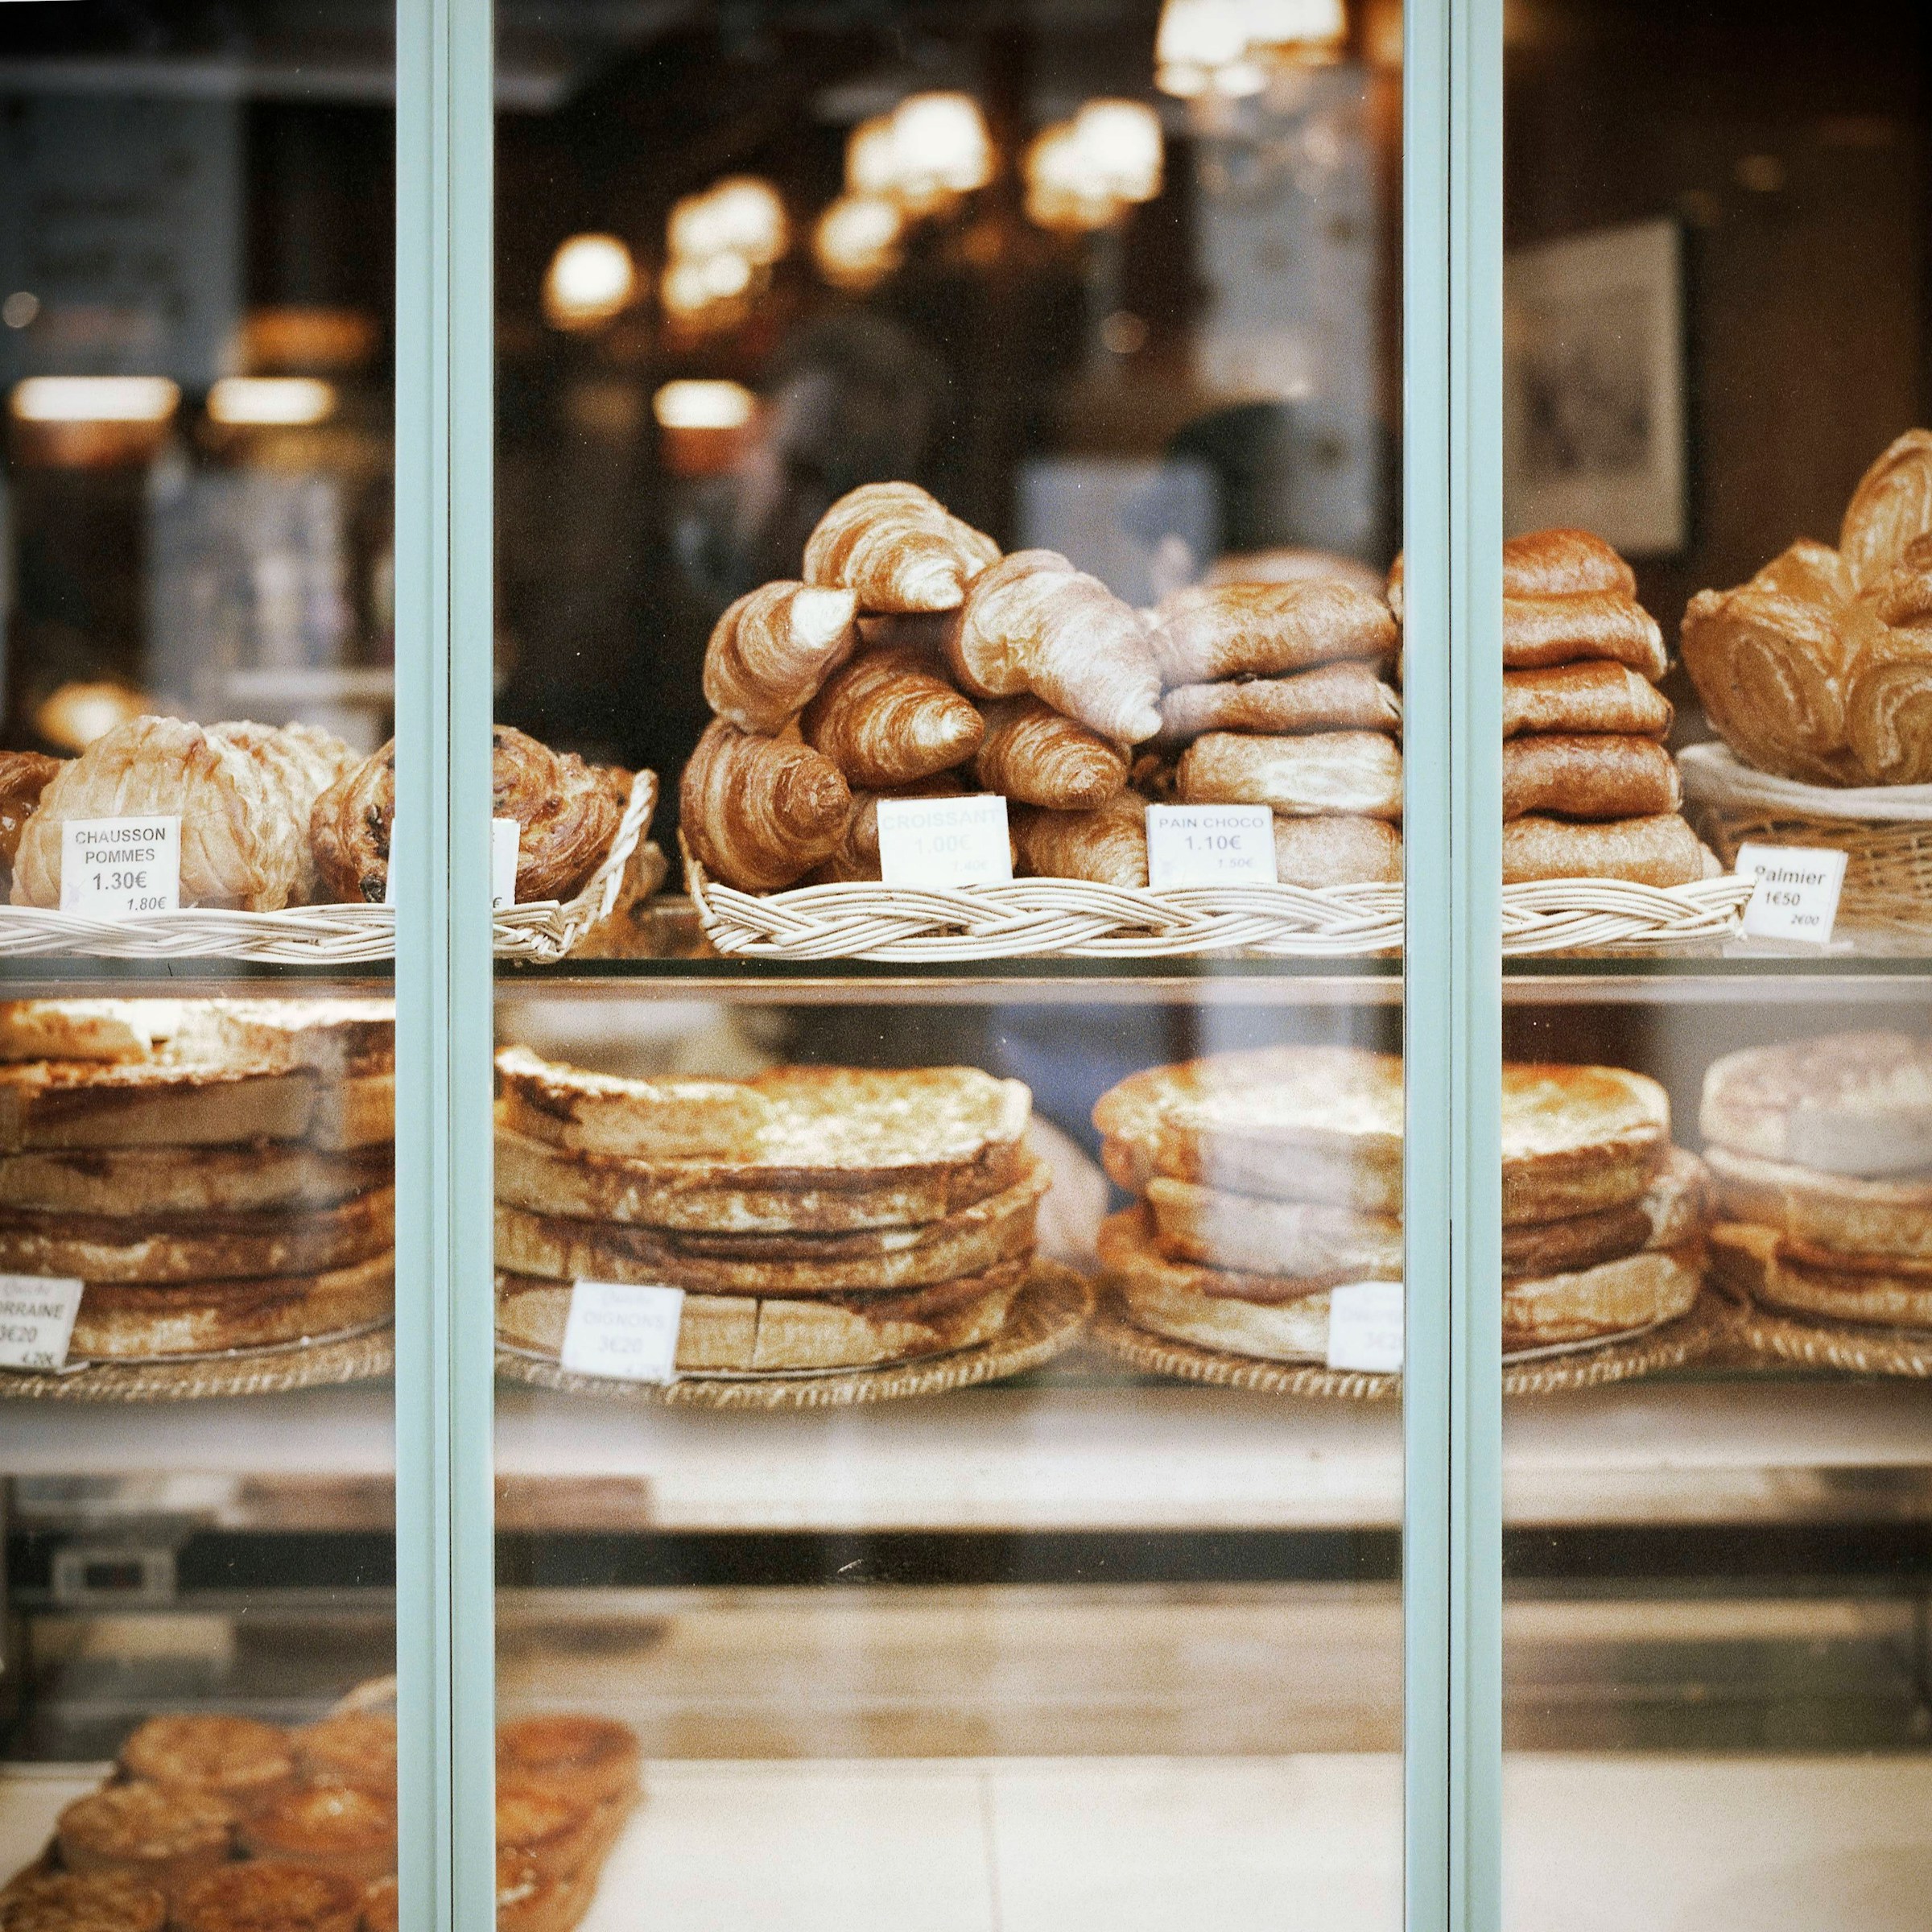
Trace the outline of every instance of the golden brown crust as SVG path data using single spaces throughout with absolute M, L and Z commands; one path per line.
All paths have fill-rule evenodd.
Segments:
M 297 1145 L 268 1143 L 230 1146 L 104 1148 L 27 1152 L 0 1157 L 0 1208 L 67 1216 L 85 1213 L 105 1201 L 130 1216 L 268 1215 L 330 1208 L 389 1186 L 394 1170 L 393 1150 L 386 1146 L 333 1154 Z
M 1374 730 L 1399 737 L 1402 717 L 1400 697 L 1367 661 L 1344 659 L 1286 676 L 1240 678 L 1224 682 L 1187 684 L 1167 691 L 1161 700 L 1162 743 L 1181 743 L 1212 730 L 1267 734 L 1341 730 Z
M 1196 686 L 1240 675 L 1271 677 L 1341 659 L 1382 663 L 1393 656 L 1397 640 L 1395 621 L 1383 601 L 1340 578 L 1315 577 L 1279 583 L 1212 584 L 1183 590 L 1162 602 L 1153 645 L 1162 683 L 1167 687 Z
M 1874 1029 L 1791 1040 L 1731 1054 L 1712 1063 L 1705 1075 L 1700 1112 L 1700 1127 L 1707 1142 L 1765 1160 L 1791 1162 L 1829 1174 L 1874 1179 L 1914 1174 L 1932 1165 L 1932 1042 L 1903 1031 Z
M 1575 1272 L 1644 1249 L 1675 1249 L 1695 1242 L 1705 1231 L 1710 1216 L 1709 1177 L 1702 1162 L 1685 1150 L 1672 1146 L 1642 1195 L 1630 1203 L 1545 1221 L 1516 1223 L 1503 1229 L 1502 1253 L 1505 1278 L 1535 1278 Z
M 1913 542 L 1932 530 L 1932 433 L 1917 428 L 1903 432 L 1868 468 L 1848 502 L 1841 526 L 1839 547 L 1855 585 L 1861 589 L 1875 584 L 1898 562 Z
M 552 1713 L 522 1718 L 497 1725 L 497 1763 L 499 1775 L 513 1781 L 553 1791 L 567 1800 L 586 1803 L 631 1799 L 638 1791 L 642 1750 L 636 1733 L 622 1723 L 576 1713 Z
M 276 1727 L 246 1718 L 209 1715 L 158 1716 L 145 1721 L 124 1741 L 118 1757 L 122 1769 L 130 1777 L 208 1793 L 228 1801 L 245 1814 L 278 1797 L 293 1781 L 294 1765 L 289 1736 Z
M 1136 795 L 1121 791 L 1096 810 L 1061 812 L 1018 806 L 1011 815 L 1012 833 L 1019 852 L 1021 876 L 1067 877 L 1119 886 L 1146 887 L 1149 879 L 1146 826 L 1146 803 Z
M 1627 1068 L 1506 1062 L 1502 1071 L 1501 1118 L 1503 1217 L 1505 1225 L 1558 1220 L 1637 1201 L 1644 1195 L 1670 1150 L 1669 1099 L 1659 1083 Z
M 357 1932 L 362 1898 L 362 1886 L 340 1875 L 279 1861 L 264 1860 L 237 1864 L 200 1879 L 176 1902 L 174 1932 Z
M 298 723 L 273 728 L 246 722 L 213 726 L 209 733 L 247 753 L 262 768 L 271 789 L 297 828 L 297 872 L 290 894 L 290 903 L 307 904 L 316 898 L 317 873 L 312 842 L 306 836 L 316 799 L 359 761 L 348 744 L 324 730 Z
M 1178 768 L 1179 796 L 1184 803 L 1265 803 L 1282 816 L 1360 815 L 1399 823 L 1402 815 L 1402 754 L 1395 742 L 1382 733 L 1351 731 L 1290 736 L 1245 736 L 1216 731 L 1199 737 L 1183 753 Z
M 386 894 L 394 808 L 394 743 L 393 740 L 347 771 L 315 799 L 309 819 L 309 836 L 320 892 L 335 902 L 382 903 Z
M 928 1286 L 974 1273 L 1032 1248 L 1037 1204 L 1049 1181 L 1043 1163 L 1034 1162 L 1017 1184 L 945 1220 L 915 1228 L 865 1231 L 848 1234 L 708 1236 L 626 1224 L 568 1220 L 497 1204 L 495 1249 L 498 1266 L 510 1272 L 553 1279 L 662 1283 L 719 1294 L 807 1294 Z
M 805 546 L 803 577 L 811 585 L 846 587 L 856 592 L 861 611 L 886 613 L 947 611 L 960 606 L 969 584 L 999 558 L 993 541 L 953 516 L 926 491 L 908 482 L 862 485 L 835 502 L 823 515 Z
M 0 869 L 10 880 L 22 833 L 43 792 L 60 770 L 63 760 L 31 752 L 0 751 Z
M 602 773 L 573 753 L 559 753 L 514 728 L 498 724 L 493 730 L 492 818 L 515 819 L 520 828 L 514 889 L 517 902 L 569 899 L 582 888 L 608 853 L 622 815 L 622 807 Z
M 1670 1251 L 1644 1251 L 1571 1273 L 1536 1279 L 1505 1280 L 1502 1290 L 1502 1337 L 1505 1352 L 1605 1340 L 1671 1320 L 1690 1312 L 1701 1286 L 1706 1260 L 1701 1242 Z
M 964 691 L 981 700 L 1030 694 L 1108 740 L 1129 745 L 1152 737 L 1159 729 L 1159 679 L 1147 630 L 1138 615 L 1096 578 L 1076 570 L 1066 557 L 1049 550 L 1014 552 L 985 572 L 974 583 L 945 646 L 948 664 Z
M 496 1793 L 497 1847 L 527 1857 L 543 1876 L 555 1880 L 568 1879 L 601 1854 L 606 1831 L 605 1807 L 571 1801 L 543 1789 L 501 1779 Z
M 1922 784 L 1932 781 L 1932 629 L 1893 627 L 1869 641 L 1853 671 L 1846 696 L 1846 732 L 1864 776 L 1880 785 Z
M 1059 811 L 1095 810 L 1121 791 L 1126 784 L 1129 762 L 1121 747 L 1029 695 L 985 704 L 986 737 L 976 757 L 975 775 L 982 787 L 1017 803 Z
M 1663 745 L 1648 738 L 1615 735 L 1534 735 L 1509 739 L 1503 748 L 1503 815 L 1506 821 L 1538 811 L 1575 820 L 1620 820 L 1676 812 L 1682 799 L 1675 762 Z
M 1559 596 L 1504 597 L 1503 659 L 1506 670 L 1558 666 L 1582 660 L 1606 658 L 1628 665 L 1653 683 L 1662 680 L 1669 664 L 1661 630 L 1654 618 L 1625 592 L 1593 592 Z
M 832 674 L 799 720 L 804 741 L 836 764 L 851 786 L 873 790 L 914 783 L 964 763 L 977 752 L 985 737 L 985 721 L 974 705 L 933 672 L 917 650 L 902 646 L 867 650 Z
M 1769 1307 L 1802 1315 L 1862 1324 L 1932 1330 L 1932 1276 L 1922 1273 L 1835 1265 L 1798 1257 L 1774 1229 L 1749 1224 L 1723 1223 L 1711 1231 L 1711 1258 L 1715 1274 L 1728 1287 Z
M 791 885 L 837 849 L 852 811 L 848 782 L 833 762 L 800 743 L 748 736 L 720 718 L 708 725 L 683 773 L 681 825 L 695 854 L 720 881 L 744 891 L 768 891 Z
M 1711 873 L 1706 850 L 1682 816 L 1672 813 L 1596 823 L 1566 821 L 1535 812 L 1505 823 L 1502 839 L 1503 881 L 1505 885 L 1575 877 L 1614 879 L 1662 887 L 1697 882 Z
M 0 1932 L 164 1932 L 168 1902 L 162 1892 L 130 1875 L 108 1872 L 29 1872 L 15 1877 L 0 1896 Z
M 394 1716 L 377 1712 L 350 1711 L 322 1719 L 294 1733 L 293 1740 L 300 1773 L 311 1785 L 350 1786 L 394 1800 L 397 1783 L 397 1724 Z
M 1403 847 L 1401 828 L 1381 819 L 1349 815 L 1322 815 L 1292 818 L 1277 814 L 1273 825 L 1277 882 L 1309 889 L 1360 884 L 1399 884 L 1402 879 Z
M 76 1872 L 115 1872 L 128 1875 L 172 1898 L 202 1875 L 226 1863 L 232 1854 L 237 1814 L 232 1804 L 204 1790 L 137 1782 L 109 1784 L 69 1804 L 60 1814 L 54 1835 L 64 1867 Z
M 1932 1180 L 1922 1175 L 1893 1182 L 1839 1175 L 1713 1146 L 1707 1152 L 1719 1199 L 1728 1217 L 1767 1225 L 1780 1233 L 1794 1254 L 1846 1265 L 1880 1265 L 1889 1260 L 1932 1265 Z
M 1527 733 L 1608 733 L 1661 739 L 1669 733 L 1674 717 L 1672 705 L 1641 673 L 1623 664 L 1599 658 L 1540 669 L 1505 671 L 1503 733 L 1506 740 Z
M 778 731 L 809 702 L 832 672 L 850 655 L 858 644 L 856 597 L 852 591 L 782 580 L 767 584 L 737 599 L 718 620 L 709 640 L 703 673 L 703 693 L 714 712 L 749 733 L 769 736 Z
M 1558 526 L 1525 533 L 1507 539 L 1501 548 L 1505 596 L 1537 597 L 1603 592 L 1635 597 L 1636 581 L 1633 572 L 1612 546 L 1593 533 L 1577 528 Z
M 395 1802 L 349 1785 L 333 1785 L 295 1790 L 243 1821 L 238 1831 L 242 1850 L 251 1858 L 279 1860 L 316 1871 L 336 1873 L 362 1887 L 395 1868 L 397 1844 Z
M 394 1256 L 386 1252 L 348 1267 L 316 1274 L 165 1284 L 89 1283 L 83 1292 L 68 1346 L 74 1358 L 128 1360 L 276 1345 L 373 1327 L 390 1319 L 394 1306 Z

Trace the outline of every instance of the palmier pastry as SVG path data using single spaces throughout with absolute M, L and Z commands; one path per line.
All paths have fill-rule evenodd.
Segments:
M 1138 614 L 1100 582 L 1053 551 L 1032 550 L 1013 553 L 976 578 L 946 646 L 947 661 L 964 689 L 980 699 L 1032 694 L 1108 740 L 1130 745 L 1150 737 L 1159 729 L 1159 676 L 1147 630 Z
M 933 671 L 917 649 L 902 646 L 869 650 L 833 673 L 799 720 L 804 742 L 833 761 L 852 786 L 875 790 L 911 783 L 958 766 L 975 754 L 985 735 L 985 724 L 975 706 Z
M 715 719 L 704 733 L 683 775 L 681 824 L 693 853 L 720 881 L 744 891 L 765 891 L 788 886 L 835 852 L 844 835 L 852 808 L 850 789 L 836 763 L 797 741 L 749 736 L 723 719 Z
M 703 673 L 703 693 L 713 712 L 749 732 L 769 736 L 782 729 L 819 691 L 827 677 L 852 654 L 858 642 L 856 594 L 849 589 L 782 580 L 767 584 L 737 599 L 720 617 L 709 640 Z
M 118 1761 L 127 1776 L 158 1785 L 197 1790 L 224 1798 L 245 1814 L 274 1800 L 293 1781 L 294 1761 L 287 1735 L 275 1727 L 250 1719 L 214 1715 L 153 1717 L 138 1728 L 122 1744 Z
M 1081 878 L 1093 883 L 1143 888 L 1149 883 L 1145 800 L 1125 791 L 1092 811 L 1063 812 L 1018 807 L 1013 814 L 1013 834 L 1024 876 Z
M 164 1932 L 168 1903 L 162 1893 L 130 1874 L 80 1872 L 32 1872 L 15 1878 L 0 1895 L 0 1932 Z
M 1123 789 L 1128 778 L 1128 758 L 1120 746 L 1030 696 L 986 704 L 986 737 L 975 762 L 975 774 L 984 789 L 1018 803 L 1064 811 L 1093 809 Z
M 67 820 L 178 815 L 180 823 L 180 881 L 182 904 L 255 910 L 280 910 L 298 894 L 304 870 L 304 828 L 271 766 L 240 742 L 181 719 L 143 716 L 114 727 L 62 768 L 46 786 L 18 841 L 11 894 L 14 904 L 52 908 L 60 906 L 63 828 Z
M 337 1874 L 275 1860 L 234 1864 L 200 1879 L 175 1904 L 174 1932 L 358 1932 L 363 1887 Z
M 56 1826 L 56 1840 L 63 1864 L 71 1871 L 118 1872 L 132 1876 L 172 1898 L 194 1880 L 228 1862 L 233 1849 L 237 1813 L 225 1800 L 200 1790 L 133 1781 L 108 1785 L 72 1802 L 62 1811 Z
M 1274 676 L 1344 658 L 1380 663 L 1393 655 L 1397 642 L 1396 625 L 1385 602 L 1338 577 L 1316 577 L 1270 584 L 1228 584 L 1199 586 L 1177 593 L 1162 602 L 1154 633 L 1154 648 L 1162 683 L 1169 687 L 1194 685 L 1236 676 Z
M 579 1715 L 553 1715 L 526 1718 L 499 1725 L 496 1738 L 498 1776 L 510 1782 L 548 1791 L 567 1800 L 585 1803 L 630 1801 L 637 1792 L 641 1753 L 637 1735 L 627 1727 L 612 1720 Z
M 43 790 L 61 768 L 61 760 L 30 752 L 0 752 L 0 869 L 10 881 L 23 831 Z
M 1932 531 L 1932 432 L 1913 428 L 1898 437 L 1866 471 L 1848 504 L 1841 526 L 1839 547 L 1853 585 L 1860 591 L 1872 586 L 1898 563 L 1914 540 Z
M 330 1785 L 293 1790 L 242 1823 L 238 1836 L 244 1852 L 255 1858 L 276 1860 L 342 1876 L 363 1886 L 396 1867 L 397 1820 L 394 1800 L 346 1785 Z
M 347 1712 L 319 1721 L 293 1734 L 296 1759 L 302 1776 L 316 1785 L 346 1785 L 394 1798 L 397 1783 L 397 1723 L 394 1716 L 376 1712 Z
M 942 612 L 958 608 L 971 581 L 999 557 L 996 544 L 951 514 L 926 491 L 908 482 L 864 485 L 840 498 L 825 512 L 807 541 L 803 556 L 804 578 L 811 585 L 844 587 L 855 592 L 861 610 L 876 613 Z

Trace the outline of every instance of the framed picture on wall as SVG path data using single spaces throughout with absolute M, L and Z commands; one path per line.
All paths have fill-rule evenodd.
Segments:
M 1604 229 L 1509 251 L 1505 265 L 1504 460 L 1505 523 L 1510 532 L 1562 525 L 1588 528 L 1628 555 L 1665 555 L 1686 546 L 1686 430 L 1682 244 L 1678 225 L 1666 220 Z

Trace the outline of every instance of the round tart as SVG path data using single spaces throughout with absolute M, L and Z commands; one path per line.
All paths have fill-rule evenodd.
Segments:
M 395 1869 L 398 1827 L 394 1800 L 345 1784 L 293 1790 L 242 1823 L 239 1835 L 243 1851 L 255 1858 L 278 1860 L 320 1871 L 336 1872 L 365 1885 Z
M 351 1712 L 326 1719 L 295 1733 L 293 1741 L 300 1773 L 310 1783 L 319 1785 L 346 1785 L 394 1799 L 397 1781 L 397 1724 L 394 1715 L 370 1712 Z
M 499 1775 L 507 1781 L 549 1792 L 564 1799 L 584 1803 L 629 1800 L 638 1790 L 640 1748 L 635 1734 L 627 1727 L 613 1721 L 584 1715 L 560 1714 L 521 1719 L 498 1726 L 496 1758 Z
M 64 1872 L 33 1874 L 15 1880 L 0 1897 L 0 1932 L 163 1932 L 168 1908 L 162 1892 L 126 1873 Z
M 289 1738 L 280 1728 L 250 1719 L 209 1715 L 167 1716 L 148 1719 L 124 1742 L 118 1761 L 129 1777 L 167 1786 L 200 1790 L 225 1798 L 246 1813 L 276 1798 L 293 1781 L 294 1766 Z
M 110 1872 L 136 1876 L 171 1897 L 192 1880 L 226 1862 L 231 1855 L 236 1814 L 224 1799 L 196 1789 L 130 1782 L 109 1785 L 72 1802 L 61 1813 L 55 1831 L 62 1864 L 74 1872 Z
M 359 1932 L 363 1887 L 339 1875 L 285 1863 L 263 1861 L 232 1864 L 199 1880 L 175 1905 L 171 1932 Z
M 497 1847 L 526 1854 L 542 1876 L 554 1880 L 568 1880 L 604 1850 L 607 1831 L 597 1806 L 572 1801 L 535 1786 L 503 1780 L 498 1783 L 496 1806 Z

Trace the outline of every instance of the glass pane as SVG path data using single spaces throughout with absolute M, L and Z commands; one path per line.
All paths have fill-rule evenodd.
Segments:
M 0 1710 L 0 1923 L 378 1925 L 395 1860 L 392 1397 L 394 1011 L 388 965 L 295 972 L 235 959 L 175 958 L 118 920 L 155 910 L 225 908 L 236 927 L 331 895 L 311 840 L 312 804 L 389 733 L 394 35 L 384 8 L 262 3 L 212 9 L 15 5 L 0 14 L 0 626 L 6 652 L 0 709 L 0 1506 L 6 1546 Z M 36 927 L 84 911 L 101 924 L 56 956 L 18 952 Z
M 498 5 L 496 769 L 529 899 L 575 890 L 643 770 L 662 792 L 617 907 L 561 961 L 498 968 L 497 1115 L 499 1882 L 596 1887 L 586 1926 L 778 1918 L 815 1925 L 1275 1924 L 1394 1926 L 1401 1916 L 1401 1409 L 1402 1264 L 1399 691 L 1385 578 L 1398 544 L 1400 14 L 1335 8 L 1340 35 L 1201 47 L 1199 10 L 1148 0 L 1002 7 L 804 6 L 584 20 Z M 1238 859 L 1372 916 L 1360 955 L 1078 945 L 1080 923 L 1147 887 L 1150 804 L 1224 811 L 1191 861 Z M 1040 895 L 1017 939 L 928 931 L 894 958 L 875 923 L 942 887 Z M 525 803 L 555 791 L 592 832 L 569 851 Z M 577 1848 L 546 1872 L 539 1834 L 555 1814 Z M 1286 789 L 1216 790 L 1214 757 Z
M 1719 866 L 1757 873 L 1746 933 L 1628 956 L 1513 962 L 1506 980 L 1505 1055 L 1555 1069 L 1505 1075 L 1505 1095 L 1546 1109 L 1505 1176 L 1505 1347 L 1525 1352 L 1505 1416 L 1508 1921 L 1513 1926 L 1905 1926 L 1919 1921 L 1927 1865 L 1922 1527 L 1932 1491 L 1926 1261 L 1929 900 L 1911 865 L 1919 805 L 1911 718 L 1932 680 L 1912 597 L 1926 530 L 1922 24 L 1917 10 L 1872 3 L 1827 21 L 1817 10 L 1715 5 L 1677 15 L 1569 0 L 1513 11 L 1508 44 L 1509 445 L 1505 645 L 1506 804 L 1543 815 L 1558 838 L 1640 853 L 1657 835 L 1641 772 L 1680 775 L 1687 819 Z M 1619 556 L 1635 578 L 1602 605 L 1555 597 Z M 1657 623 L 1671 663 L 1627 669 L 1638 607 Z M 1589 1195 L 1554 1194 L 1534 1170 L 1560 1145 Z M 1573 682 L 1577 708 L 1529 711 L 1525 693 Z M 1547 583 L 1524 582 L 1541 528 L 1586 530 L 1540 540 Z M 1552 670 L 1516 669 L 1538 624 Z M 1538 762 L 1552 791 L 1507 794 Z M 1583 705 L 1585 684 L 1636 702 Z

